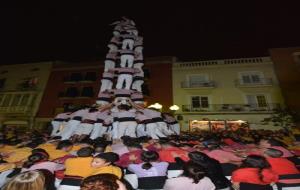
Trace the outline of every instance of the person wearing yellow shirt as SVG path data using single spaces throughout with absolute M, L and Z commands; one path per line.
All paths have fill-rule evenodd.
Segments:
M 49 155 L 50 156 L 49 160 L 55 160 L 55 159 L 63 157 L 69 154 L 73 147 L 73 143 L 71 141 L 67 140 L 63 140 L 58 143 L 56 147 L 55 144 L 51 143 L 48 143 L 38 146 L 38 148 L 42 148 L 42 149 L 46 150 L 46 151 Z
M 88 176 L 93 172 L 93 167 L 92 169 L 91 164 L 93 159 L 92 155 L 94 150 L 90 147 L 84 147 L 77 151 L 77 156 L 79 157 L 73 158 L 68 158 L 65 162 L 65 168 L 64 177 L 58 188 L 58 190 L 73 189 L 80 189 L 80 184 L 83 178 L 87 177 Z
M 119 160 L 119 158 L 118 154 L 111 152 L 105 152 L 107 153 L 102 153 L 95 156 L 91 164 L 93 171 L 91 174 L 91 175 L 104 174 L 111 174 L 115 175 L 120 179 L 122 176 L 122 170 L 118 167 L 113 165 L 114 163 L 115 162 Z
M 15 148 L 16 150 L 16 146 L 12 146 L 8 145 L 2 140 L 0 140 L 0 153 L 1 155 L 5 155 L 5 154 L 10 152 L 14 150 Z
M 22 162 L 26 160 L 27 160 L 28 156 L 32 154 L 31 153 L 32 149 L 27 147 L 22 147 L 24 148 L 16 148 L 12 150 L 7 154 L 5 159 L 3 159 L 9 163 L 13 163 Z

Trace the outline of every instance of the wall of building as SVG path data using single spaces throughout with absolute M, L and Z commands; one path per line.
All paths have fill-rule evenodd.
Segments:
M 32 127 L 34 122 L 34 118 L 36 114 L 46 86 L 50 73 L 52 65 L 52 62 L 40 62 L 36 63 L 21 64 L 11 65 L 2 65 L 0 68 L 0 78 L 1 82 L 0 101 L 0 108 L 1 120 L 0 122 L 4 125 L 21 125 L 27 127 Z
M 101 78 L 103 71 L 103 61 L 96 61 L 94 62 L 70 63 L 58 62 L 54 65 L 38 112 L 37 117 L 37 126 L 41 126 L 50 121 L 57 113 L 62 112 L 65 104 L 80 105 L 91 105 L 95 103 L 101 83 Z M 149 75 L 145 79 L 145 88 L 149 93 L 144 97 L 148 105 L 158 102 L 164 106 L 163 108 L 167 110 L 172 104 L 172 63 L 175 59 L 172 57 L 149 57 L 151 58 L 146 58 L 144 68 Z M 64 91 L 69 87 L 76 87 L 80 89 L 86 86 L 91 86 L 94 90 L 94 97 L 74 97 L 76 98 L 59 97 L 59 94 Z M 69 76 L 73 73 L 80 73 L 84 74 L 88 72 L 96 72 L 97 77 L 95 81 L 87 82 L 85 81 L 73 83 L 64 82 L 65 78 Z
M 277 74 L 280 86 L 285 99 L 286 105 L 290 108 L 294 110 L 296 110 L 300 112 L 300 74 L 299 76 L 300 70 L 300 47 L 297 47 L 293 48 L 280 48 L 270 49 L 270 53 L 272 61 L 274 62 L 274 66 L 276 74 Z
M 267 111 L 269 116 L 273 108 L 277 108 L 279 106 L 284 106 L 284 102 L 281 94 L 281 90 L 278 84 L 278 81 L 273 68 L 273 63 L 269 57 L 261 57 L 257 58 L 236 59 L 222 60 L 214 60 L 195 62 L 179 62 L 173 65 L 173 86 L 174 104 L 178 105 L 181 108 L 175 113 L 182 115 L 184 120 L 182 122 L 184 129 L 188 129 L 188 121 L 193 120 L 198 117 L 200 119 L 208 117 L 208 118 L 219 119 L 238 120 L 242 118 L 250 122 L 257 124 L 266 116 Z M 265 96 L 268 104 L 267 110 L 263 112 L 246 109 L 248 106 L 247 95 L 259 95 L 261 94 Z M 246 72 L 261 72 L 266 84 L 250 85 L 245 85 L 240 83 L 240 74 Z M 199 110 L 185 111 L 183 105 L 191 105 L 191 96 L 203 96 L 208 97 L 209 103 L 209 108 Z M 200 74 L 206 75 L 211 85 L 196 87 L 184 87 L 182 83 L 189 84 L 189 76 L 194 75 L 202 75 Z M 223 105 L 227 105 L 237 109 L 227 110 L 221 109 Z M 261 112 L 258 114 L 254 112 Z
M 169 107 L 174 104 L 173 103 L 173 97 L 172 92 L 173 94 L 172 85 L 172 66 L 174 61 L 175 63 L 175 58 L 173 57 L 157 57 L 153 58 L 150 58 L 146 59 L 146 63 L 144 67 L 149 70 L 149 79 L 146 79 L 145 83 L 148 84 L 149 92 L 149 96 L 145 96 L 145 100 L 146 100 L 148 105 L 150 105 L 155 103 L 159 103 L 164 106 L 163 107 L 163 111 L 169 111 Z

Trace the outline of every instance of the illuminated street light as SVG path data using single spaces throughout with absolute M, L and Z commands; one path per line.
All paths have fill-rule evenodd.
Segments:
M 150 108 L 154 108 L 159 110 L 162 109 L 162 105 L 158 103 L 154 103 L 156 104 L 153 104 L 147 107 Z
M 180 109 L 179 108 L 177 105 L 173 105 L 168 108 L 172 111 L 176 111 Z

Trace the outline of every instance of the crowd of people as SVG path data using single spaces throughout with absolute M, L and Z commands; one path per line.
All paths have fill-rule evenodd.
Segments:
M 0 137 L 0 153 L 1 157 L 0 170 L 0 183 L 1 189 L 8 190 L 46 189 L 71 190 L 79 189 L 88 190 L 107 190 L 154 189 L 177 190 L 187 189 L 196 190 L 205 190 L 239 188 L 243 190 L 245 184 L 257 185 L 266 189 L 279 182 L 281 176 L 289 174 L 299 174 L 300 161 L 297 157 L 300 149 L 299 135 L 300 131 L 296 129 L 290 132 L 282 130 L 278 131 L 262 130 L 251 130 L 246 128 L 235 131 L 204 132 L 197 134 L 184 133 L 180 135 L 172 135 L 158 139 L 153 139 L 148 136 L 134 137 L 124 136 L 120 139 L 107 140 L 103 136 L 92 140 L 88 137 L 75 142 L 51 136 L 48 134 L 36 132 L 26 133 L 3 131 Z

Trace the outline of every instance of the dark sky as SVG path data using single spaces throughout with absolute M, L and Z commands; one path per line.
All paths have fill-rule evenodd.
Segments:
M 171 55 L 176 56 L 183 60 L 192 60 L 260 56 L 268 55 L 268 48 L 279 47 L 300 46 L 300 4 L 295 1 L 280 1 L 276 3 L 272 1 L 236 1 L 196 1 L 186 0 L 179 3 L 164 0 L 156 1 L 147 1 L 150 3 L 142 3 L 146 0 L 132 1 L 114 1 L 110 3 L 105 3 L 101 0 L 95 1 L 68 1 L 64 0 L 56 1 L 35 1 L 26 0 L 1 5 L 3 17 L 1 23 L 1 64 L 14 63 L 20 63 L 45 60 L 67 60 L 72 61 L 97 59 L 105 56 L 107 49 L 106 45 L 112 35 L 112 28 L 109 24 L 124 15 L 133 19 L 144 38 L 145 56 L 160 56 Z

